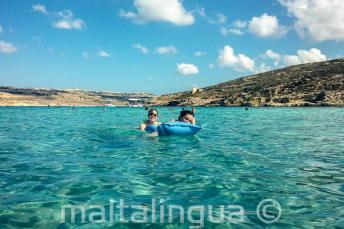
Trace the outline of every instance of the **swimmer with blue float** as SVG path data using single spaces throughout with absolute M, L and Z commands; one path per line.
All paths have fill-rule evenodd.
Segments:
M 178 120 L 173 120 L 169 122 L 163 123 L 159 123 L 157 120 L 158 113 L 156 109 L 151 109 L 148 113 L 148 120 L 140 125 L 140 130 L 144 130 L 153 134 L 157 134 L 159 136 L 172 136 L 170 135 L 179 136 L 186 136 L 195 135 L 201 128 L 201 126 L 195 124 L 194 109 L 192 111 L 186 110 L 181 110 Z
M 157 127 L 161 124 L 158 120 L 158 111 L 155 109 L 150 109 L 148 112 L 148 120 L 142 123 L 141 123 L 139 128 L 140 130 L 144 130 L 148 132 L 156 132 Z
M 193 108 L 192 111 L 186 110 L 182 110 L 179 115 L 178 120 L 174 120 L 166 123 L 163 123 L 157 127 L 157 131 L 159 136 L 172 136 L 170 135 L 179 136 L 188 136 L 195 135 L 202 127 L 198 125 L 195 124 L 196 121 L 195 116 L 195 111 Z

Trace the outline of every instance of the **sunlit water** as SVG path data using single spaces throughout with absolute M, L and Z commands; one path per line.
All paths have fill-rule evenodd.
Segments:
M 244 221 L 236 225 L 228 221 L 218 224 L 205 219 L 204 228 L 312 228 L 321 227 L 328 228 L 343 227 L 344 219 L 344 108 L 251 108 L 247 111 L 242 108 L 197 108 L 197 122 L 205 127 L 194 137 L 156 137 L 148 136 L 135 128 L 146 116 L 147 111 L 140 108 L 106 108 L 105 112 L 101 107 L 71 109 L 54 107 L 38 108 L 2 107 L 0 111 L 0 228 L 183 228 L 196 225 L 185 218 L 185 224 L 179 223 L 178 214 L 173 214 L 173 223 L 126 224 L 116 221 L 97 224 L 83 223 L 77 219 L 75 224 L 70 222 L 61 223 L 60 211 L 62 205 L 75 204 L 88 206 L 98 204 L 109 206 L 109 200 L 113 199 L 117 203 L 122 198 L 126 204 L 141 205 L 150 210 L 152 206 L 152 199 L 163 200 L 164 205 L 182 205 L 186 210 L 192 205 L 240 205 L 245 209 Z M 277 201 L 283 210 L 280 217 L 274 224 L 266 224 L 257 217 L 256 210 L 260 201 L 271 198 Z M 180 109 L 159 108 L 160 120 L 167 121 L 177 117 Z M 278 215 L 274 209 L 270 209 L 272 216 Z M 131 211 L 126 211 L 125 216 L 130 218 Z M 196 220 L 200 215 L 196 211 L 194 215 Z

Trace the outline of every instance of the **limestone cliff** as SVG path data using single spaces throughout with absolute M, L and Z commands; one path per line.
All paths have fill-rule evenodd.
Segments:
M 337 106 L 344 106 L 344 58 L 327 61 L 293 66 L 254 75 L 240 78 L 201 89 L 196 92 L 184 92 L 161 96 L 151 102 L 155 105 L 166 105 L 170 106 L 179 105 L 206 106 L 322 106 L 326 105 Z

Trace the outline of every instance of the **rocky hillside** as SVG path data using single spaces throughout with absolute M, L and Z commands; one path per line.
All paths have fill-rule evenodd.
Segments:
M 210 106 L 322 106 L 326 105 L 337 106 L 344 106 L 344 58 L 321 62 L 292 66 L 255 75 L 232 80 L 227 82 L 197 90 L 196 92 L 184 92 L 161 96 L 154 100 L 152 104 L 159 105 L 166 105 L 170 106 L 179 105 Z
M 55 106 L 70 106 L 75 105 L 82 106 L 105 105 L 128 105 L 128 98 L 134 98 L 140 99 L 147 102 L 151 101 L 155 96 L 151 94 L 141 93 L 123 93 L 105 92 L 101 92 L 78 90 L 66 90 L 44 89 L 26 89 L 10 87 L 0 87 L 0 106 L 48 106 L 46 105 Z

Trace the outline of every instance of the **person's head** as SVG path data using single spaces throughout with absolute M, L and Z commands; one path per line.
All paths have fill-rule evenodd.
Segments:
M 151 122 L 157 121 L 158 117 L 158 112 L 157 110 L 153 108 L 154 109 L 150 109 L 148 112 L 148 120 Z
M 180 113 L 180 115 L 178 119 L 178 121 L 184 122 L 188 122 L 192 123 L 194 119 L 194 113 L 192 111 L 186 110 L 182 110 Z

